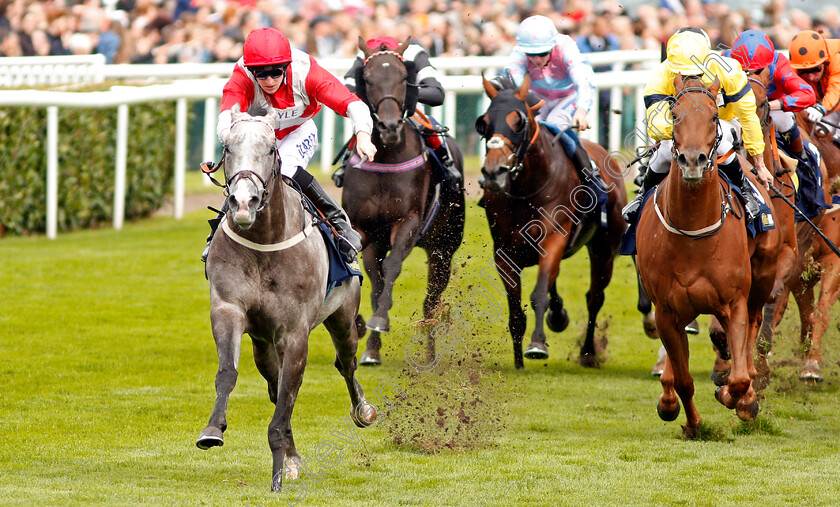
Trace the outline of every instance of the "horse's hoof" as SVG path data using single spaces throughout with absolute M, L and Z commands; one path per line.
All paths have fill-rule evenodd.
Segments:
M 366 328 L 370 330 L 375 331 L 382 333 L 389 332 L 389 322 L 387 318 L 378 316 L 372 316 L 366 324 Z
M 721 387 L 728 384 L 728 378 L 730 371 L 729 369 L 722 371 L 715 370 L 713 369 L 710 375 L 710 378 L 714 385 Z
M 549 309 L 546 315 L 546 324 L 551 331 L 560 333 L 565 330 L 569 324 L 569 319 L 568 314 L 565 308 L 561 308 L 560 312 L 554 312 L 553 310 Z
M 755 419 L 758 414 L 759 410 L 759 403 L 756 398 L 752 403 L 746 404 L 738 404 L 736 408 L 736 413 L 741 421 L 751 421 Z
M 694 335 L 698 335 L 700 331 L 699 325 L 696 319 L 692 321 L 692 322 L 685 326 L 685 332 L 688 334 Z
M 223 445 L 223 432 L 218 428 L 211 426 L 206 426 L 201 432 L 199 437 L 196 442 L 196 446 L 202 450 L 206 450 L 212 447 Z
M 597 368 L 601 365 L 596 354 L 588 353 L 581 353 L 579 357 L 579 362 L 581 366 L 588 368 Z
M 547 359 L 549 356 L 547 349 L 547 346 L 543 343 L 532 342 L 524 352 L 524 357 L 537 360 L 542 359 Z
M 660 365 L 658 362 L 653 368 L 651 372 L 651 375 L 657 377 L 661 377 L 661 376 L 664 372 L 664 364 Z
M 373 404 L 364 402 L 351 411 L 351 415 L 353 420 L 357 427 L 366 428 L 372 425 L 377 421 L 378 414 Z
M 698 428 L 695 426 L 683 425 L 682 428 L 683 433 L 683 437 L 690 440 L 694 440 L 698 438 Z
M 378 366 L 382 363 L 380 354 L 378 350 L 371 350 L 369 349 L 364 351 L 358 363 L 362 366 Z
M 671 411 L 667 411 L 662 408 L 661 403 L 657 402 L 657 412 L 659 416 L 663 421 L 670 422 L 675 420 L 679 416 L 680 412 L 680 405 L 681 404 L 677 403 L 675 409 Z
M 799 379 L 805 381 L 823 381 L 824 377 L 820 367 L 816 360 L 811 359 L 807 361 L 805 367 L 801 371 L 799 375 Z

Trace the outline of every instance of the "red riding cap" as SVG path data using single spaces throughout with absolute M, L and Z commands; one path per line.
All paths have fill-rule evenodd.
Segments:
M 372 49 L 376 49 L 383 45 L 390 49 L 398 49 L 399 43 L 395 38 L 387 36 L 378 36 L 370 39 L 366 41 L 368 47 Z
M 291 62 L 291 47 L 287 37 L 281 32 L 274 28 L 269 27 L 255 30 L 250 33 L 247 37 L 243 48 L 244 64 L 246 67 L 271 65 L 287 63 Z

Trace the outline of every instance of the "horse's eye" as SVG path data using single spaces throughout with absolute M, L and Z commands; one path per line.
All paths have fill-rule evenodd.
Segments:
M 516 111 L 519 113 L 519 117 L 517 123 L 513 128 L 515 132 L 519 132 L 526 128 L 528 121 L 527 116 L 523 113 L 520 111 Z

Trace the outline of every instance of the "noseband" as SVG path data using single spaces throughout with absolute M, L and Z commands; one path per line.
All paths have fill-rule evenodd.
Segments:
M 224 186 L 225 195 L 229 195 L 231 187 L 237 182 L 242 179 L 249 179 L 258 189 L 261 184 L 263 190 L 260 197 L 259 205 L 256 212 L 262 211 L 268 204 L 270 197 L 270 189 L 274 179 L 280 171 L 280 159 L 275 145 L 273 142 L 272 151 L 274 156 L 273 167 L 266 182 L 258 173 L 248 169 L 244 169 L 235 173 L 232 177 L 228 178 L 227 171 L 227 166 L 225 166 L 225 172 L 226 182 Z M 239 122 L 258 122 L 268 126 L 271 130 L 273 139 L 274 126 L 269 123 L 265 118 L 259 117 L 245 117 L 234 121 L 231 125 L 231 131 Z M 227 144 L 224 145 L 223 160 L 229 152 Z
M 511 107 L 507 103 L 512 101 L 504 100 L 505 104 L 490 105 L 486 115 L 491 116 L 494 112 L 498 115 L 505 116 L 510 112 L 517 112 L 521 120 L 525 122 L 525 128 L 518 132 L 514 131 L 503 120 L 502 132 L 498 133 L 494 132 L 486 143 L 486 151 L 507 147 L 510 151 L 506 161 L 507 166 L 501 166 L 506 169 L 514 180 L 522 169 L 527 151 L 537 138 L 540 130 L 539 123 L 535 122 L 534 134 L 529 139 L 528 132 L 531 123 L 526 112 L 519 109 L 515 104 Z
M 715 109 L 715 113 L 713 118 L 716 129 L 716 133 L 714 142 L 707 157 L 707 162 L 704 168 L 704 172 L 712 171 L 716 159 L 715 154 L 722 138 L 722 134 L 718 120 L 717 103 L 716 97 L 704 86 L 687 86 L 677 93 L 671 105 L 672 115 L 673 118 L 673 111 L 682 96 L 692 92 L 702 92 L 711 99 Z M 672 154 L 675 159 L 682 154 L 677 147 L 676 138 L 672 144 Z M 696 106 L 696 102 L 690 99 L 691 104 Z

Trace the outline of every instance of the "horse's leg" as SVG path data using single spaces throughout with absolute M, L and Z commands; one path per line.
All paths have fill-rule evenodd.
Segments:
M 292 413 L 296 399 L 302 381 L 307 359 L 308 347 L 308 328 L 293 330 L 277 340 L 284 340 L 283 360 L 280 373 L 277 400 L 274 413 L 268 428 L 268 438 L 273 460 L 271 490 L 277 492 L 281 491 L 284 472 L 287 479 L 292 480 L 298 477 L 301 464 L 299 457 L 294 449 L 291 421 Z
M 546 317 L 546 324 L 551 331 L 558 333 L 562 332 L 567 328 L 570 321 L 568 314 L 564 306 L 563 298 L 558 295 L 556 278 L 555 281 L 549 288 L 549 308 Z
M 416 242 L 420 224 L 419 216 L 411 214 L 398 224 L 392 231 L 391 252 L 383 259 L 381 267 L 383 278 L 383 286 L 382 291 L 374 307 L 374 314 L 368 322 L 368 327 L 381 332 L 388 332 L 390 326 L 388 312 L 393 304 L 393 287 L 402 269 L 402 265 Z
M 196 444 L 200 449 L 207 449 L 211 447 L 223 445 L 223 434 L 227 427 L 226 418 L 226 413 L 229 396 L 235 386 L 238 375 L 237 369 L 240 355 L 241 339 L 245 329 L 245 315 L 240 309 L 228 304 L 218 304 L 211 309 L 211 324 L 219 360 L 219 365 L 215 380 L 216 396 L 214 407 L 207 426 L 202 430 Z
M 817 306 L 811 317 L 813 328 L 807 354 L 805 367 L 800 371 L 799 378 L 805 380 L 815 380 L 820 381 L 824 379 L 820 366 L 821 358 L 821 340 L 829 324 L 831 315 L 830 311 L 840 292 L 840 260 L 830 254 L 822 262 L 823 268 L 821 288 Z
M 516 369 L 520 369 L 524 368 L 523 354 L 522 349 L 522 342 L 527 322 L 526 315 L 521 306 L 521 284 L 520 271 L 516 268 L 511 266 L 505 258 L 501 257 L 498 253 L 502 249 L 497 249 L 494 259 L 496 267 L 506 291 L 509 311 L 509 328 L 512 339 L 514 355 L 514 361 Z
M 273 343 L 254 339 L 252 339 L 252 345 L 255 363 L 258 370 L 267 382 L 269 398 L 272 403 L 276 405 L 277 399 L 277 391 L 279 382 L 280 368 L 280 364 L 282 364 L 282 357 L 279 357 L 277 352 Z
M 638 311 L 643 314 L 643 328 L 646 335 L 652 339 L 659 339 L 655 324 L 655 317 L 652 305 L 652 303 L 644 289 L 636 264 L 636 255 L 632 256 L 636 269 L 636 273 L 638 293 L 637 306 Z M 664 368 L 664 361 L 663 363 L 663 370 Z
M 451 274 L 451 265 L 452 259 L 455 249 L 448 246 L 446 248 L 438 250 L 435 246 L 431 246 L 427 249 L 428 257 L 427 295 L 424 301 L 423 308 L 424 319 L 430 319 L 440 304 L 440 296 L 447 287 Z
M 590 288 L 586 295 L 588 314 L 586 337 L 580 351 L 580 364 L 587 367 L 598 367 L 595 344 L 595 330 L 597 326 L 597 316 L 605 300 L 604 292 L 611 280 L 613 272 L 615 249 L 610 249 L 608 243 L 604 241 L 593 241 L 588 246 L 590 261 Z
M 805 351 L 810 341 L 813 330 L 813 325 L 812 316 L 815 309 L 815 301 L 814 290 L 816 283 L 813 276 L 805 280 L 799 279 L 793 289 L 793 294 L 798 306 L 800 321 L 800 346 L 797 352 L 798 356 L 803 357 L 807 355 Z
M 735 409 L 742 397 L 745 404 L 753 404 L 755 395 L 751 388 L 751 379 L 749 371 L 749 357 L 753 352 L 750 348 L 751 340 L 749 339 L 750 327 L 750 318 L 747 300 L 743 297 L 730 305 L 728 314 L 723 312 L 717 316 L 726 331 L 728 345 L 731 356 L 731 367 L 727 385 L 718 388 L 716 392 L 716 398 L 725 406 L 730 409 Z M 739 410 L 738 416 L 743 418 L 747 414 Z
M 663 389 L 657 407 L 657 411 L 661 419 L 667 421 L 674 421 L 679 414 L 680 406 L 677 395 L 685 407 L 686 417 L 686 424 L 683 429 L 685 435 L 689 438 L 695 438 L 701 419 L 693 401 L 694 389 L 694 383 L 689 371 L 689 351 L 687 335 L 684 328 L 684 324 L 679 322 L 677 316 L 663 308 L 658 308 L 656 314 L 656 324 L 663 344 L 667 353 L 667 359 L 664 371 L 660 378 Z
M 549 287 L 554 286 L 560 268 L 560 264 L 568 239 L 562 234 L 554 234 L 542 242 L 541 246 L 544 250 L 539 259 L 537 281 L 530 297 L 531 304 L 535 315 L 535 327 L 532 333 L 531 342 L 525 351 L 524 356 L 530 359 L 547 359 L 548 355 L 544 326 L 544 319 L 549 303 L 548 295 Z
M 377 308 L 377 303 L 384 287 L 382 271 L 382 260 L 386 254 L 386 250 L 376 243 L 372 243 L 362 251 L 362 255 L 365 269 L 371 284 L 371 302 L 374 313 Z M 367 344 L 366 349 L 363 353 L 359 362 L 362 366 L 373 366 L 381 364 L 381 357 L 380 353 L 381 343 L 380 332 L 373 329 L 368 322 L 368 328 L 373 330 L 367 340 Z
M 377 417 L 377 413 L 373 405 L 366 403 L 364 392 L 361 386 L 354 376 L 357 368 L 356 355 L 358 340 L 355 322 L 355 312 L 353 303 L 349 300 L 339 310 L 324 321 L 325 326 L 330 334 L 336 353 L 335 365 L 339 372 L 344 377 L 351 400 L 351 415 L 355 424 L 360 427 L 366 427 L 372 425 Z
M 725 330 L 717 318 L 712 316 L 709 329 L 710 337 L 716 355 L 713 368 L 710 377 L 711 381 L 717 386 L 727 385 L 730 372 L 730 353 Z
M 757 342 L 757 349 L 760 355 L 766 356 L 772 349 L 772 340 L 776 322 L 777 307 L 781 299 L 787 295 L 785 288 L 790 277 L 795 268 L 796 260 L 796 252 L 791 248 L 784 245 L 780 250 L 777 265 L 777 275 L 769 298 L 763 309 L 763 316 L 762 325 Z

